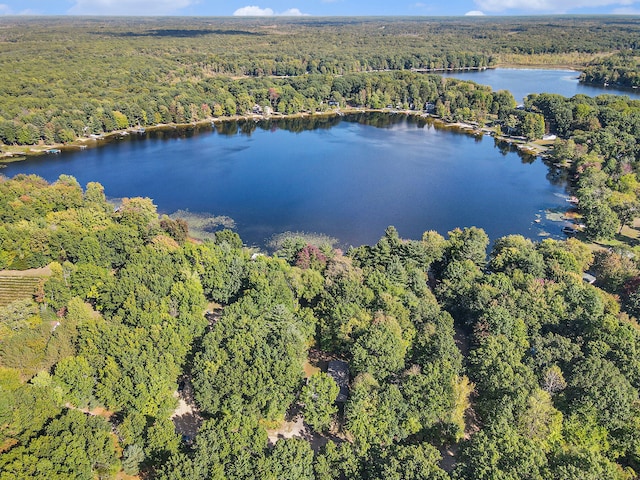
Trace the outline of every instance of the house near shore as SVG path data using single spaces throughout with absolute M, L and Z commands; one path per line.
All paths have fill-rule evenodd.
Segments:
M 336 360 L 329 361 L 327 372 L 334 380 L 340 389 L 335 401 L 337 403 L 346 403 L 349 393 L 349 367 L 347 362 Z

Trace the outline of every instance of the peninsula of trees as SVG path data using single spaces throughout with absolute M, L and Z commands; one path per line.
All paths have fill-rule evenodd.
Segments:
M 618 54 L 590 62 L 581 74 L 580 78 L 580 82 L 609 86 L 623 87 L 635 89 L 640 88 L 640 75 L 639 71 L 640 59 L 635 51 L 631 50 L 629 51 L 624 51 Z

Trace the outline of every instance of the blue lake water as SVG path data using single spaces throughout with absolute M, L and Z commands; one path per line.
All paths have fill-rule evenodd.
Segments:
M 83 186 L 90 181 L 100 181 L 110 197 L 150 196 L 161 212 L 170 213 L 180 209 L 229 216 L 235 220 L 238 232 L 247 244 L 263 245 L 272 234 L 287 231 L 321 232 L 337 238 L 344 246 L 377 242 L 387 225 L 394 225 L 404 238 L 420 238 L 425 230 L 437 230 L 443 234 L 456 227 L 476 226 L 484 228 L 492 239 L 515 232 L 535 239 L 546 231 L 558 237 L 562 225 L 545 220 L 545 209 L 567 208 L 564 181 L 551 182 L 554 176 L 540 159 L 524 159 L 504 145 L 498 146 L 492 137 L 478 138 L 398 115 L 384 115 L 366 120 L 383 126 L 371 126 L 359 119 L 334 119 L 331 128 L 304 129 L 304 122 L 289 123 L 286 131 L 273 123 L 260 127 L 253 124 L 226 124 L 224 133 L 212 131 L 192 135 L 176 132 L 147 134 L 146 138 L 131 136 L 104 147 L 33 159 L 8 165 L 2 172 L 6 177 L 21 173 L 33 173 L 53 182 L 61 173 L 73 175 Z
M 578 83 L 579 72 L 571 70 L 523 69 L 496 68 L 479 71 L 453 72 L 442 75 L 472 81 L 481 84 L 490 86 L 495 90 L 507 90 L 511 91 L 517 102 L 521 103 L 526 95 L 533 93 L 556 93 L 568 97 L 580 94 L 591 96 L 606 94 L 626 95 L 634 99 L 640 99 L 640 91 L 636 89 L 621 90 L 610 87 L 602 87 L 591 85 L 586 85 Z

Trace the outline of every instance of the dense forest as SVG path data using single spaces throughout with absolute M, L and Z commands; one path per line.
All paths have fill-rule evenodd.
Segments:
M 610 85 L 631 88 L 640 88 L 640 76 L 639 72 L 640 60 L 635 51 L 624 51 L 624 52 L 591 62 L 587 66 L 582 73 L 580 77 L 581 82 L 608 86 Z
M 639 272 L 636 261 L 612 251 L 595 255 L 579 240 L 532 242 L 516 235 L 495 240 L 488 256 L 489 239 L 481 229 L 454 230 L 446 237 L 427 231 L 421 240 L 405 240 L 390 226 L 377 244 L 341 252 L 327 243 L 309 244 L 301 236 L 284 239 L 273 256 L 251 254 L 235 233 L 223 229 L 206 242 L 190 240 L 185 222 L 158 216 L 150 199 L 126 198 L 116 209 L 106 201 L 101 185 L 92 182 L 83 190 L 72 177 L 64 176 L 51 185 L 36 177 L 23 175 L 0 182 L 0 252 L 5 266 L 50 268 L 33 295 L 0 307 L 0 399 L 1 436 L 0 479 L 109 478 L 120 471 L 163 479 L 206 478 L 371 479 L 632 478 L 640 468 L 640 362 L 640 327 L 629 314 L 638 314 Z M 176 435 L 171 419 L 182 374 L 189 376 L 203 423 L 195 440 Z M 334 404 L 339 386 L 325 371 L 310 372 L 303 366 L 317 353 L 347 362 L 351 376 L 346 403 Z M 298 437 L 268 443 L 267 429 L 276 428 L 292 410 L 300 411 L 315 443 Z M 455 469 L 439 463 L 444 446 L 459 448 Z M 583 282 L 581 272 L 596 267 L 603 290 Z M 223 306 L 221 315 L 204 319 L 208 301 Z M 622 306 L 613 294 L 618 288 L 626 292 Z
M 125 103 L 82 104 L 82 108 L 66 112 L 63 118 L 54 109 L 35 114 L 28 113 L 16 104 L 16 113 L 25 123 L 13 120 L 0 121 L 0 140 L 5 144 L 19 144 L 32 145 L 44 140 L 49 143 L 71 141 L 78 136 L 103 133 L 135 126 L 162 123 L 176 123 L 181 124 L 206 120 L 215 117 L 251 113 L 255 107 L 263 111 L 291 114 L 303 112 L 328 111 L 332 104 L 338 107 L 347 105 L 379 109 L 385 107 L 422 110 L 430 103 L 434 113 L 451 120 L 484 121 L 487 117 L 516 107 L 512 95 L 506 91 L 492 92 L 490 88 L 454 79 L 444 80 L 439 76 L 403 71 L 395 72 L 349 74 L 344 76 L 308 75 L 280 79 L 268 78 L 235 80 L 224 77 L 215 77 L 188 88 L 175 85 L 165 97 L 159 92 L 147 93 L 140 99 L 134 93 L 125 95 L 130 99 Z
M 66 174 L 51 184 L 35 176 L 0 177 L 0 283 L 16 282 L 9 298 L 0 294 L 0 480 L 125 478 L 190 479 L 555 479 L 636 479 L 640 469 L 640 263 L 632 248 L 595 249 L 575 238 L 534 242 L 517 235 L 492 240 L 476 227 L 443 232 L 426 231 L 420 239 L 406 240 L 390 225 L 377 243 L 342 251 L 328 239 L 292 235 L 281 239 L 268 254 L 246 248 L 236 232 L 219 229 L 208 239 L 194 239 L 185 220 L 159 215 L 151 198 L 124 198 L 117 205 L 108 202 L 101 184 L 82 185 Z M 626 51 L 593 68 L 632 67 L 629 55 L 638 48 L 640 23 L 627 17 L 533 19 L 170 19 L 0 19 L 0 140 L 6 144 L 64 143 L 82 136 L 135 126 L 191 122 L 261 109 L 286 114 L 355 107 L 427 110 L 446 120 L 491 124 L 495 132 L 532 139 L 555 133 L 549 174 L 570 177 L 586 240 L 611 239 L 638 215 L 640 188 L 640 102 L 612 95 L 563 97 L 549 94 L 530 95 L 520 109 L 509 92 L 408 70 L 492 66 L 507 55 L 541 59 L 567 54 L 596 55 Z M 180 430 L 186 400 L 198 435 Z M 287 439 L 282 426 L 303 421 L 303 434 Z M 328 363 L 337 362 L 349 371 L 343 384 Z M 28 282 L 19 281 L 21 271 L 39 272 Z M 587 270 L 597 278 L 594 286 L 583 280 Z
M 190 18 L 45 19 L 13 17 L 0 19 L 0 141 L 7 144 L 65 143 L 80 137 L 136 126 L 147 126 L 162 123 L 185 123 L 252 112 L 255 105 L 283 113 L 325 111 L 335 104 L 374 107 L 390 105 L 421 109 L 425 102 L 435 102 L 444 92 L 431 86 L 426 93 L 384 86 L 396 80 L 390 75 L 382 80 L 350 74 L 389 70 L 433 70 L 488 67 L 507 62 L 585 65 L 594 55 L 639 49 L 640 23 L 626 17 L 486 18 L 415 19 L 403 18 L 282 19 Z M 414 83 L 417 77 L 404 77 Z

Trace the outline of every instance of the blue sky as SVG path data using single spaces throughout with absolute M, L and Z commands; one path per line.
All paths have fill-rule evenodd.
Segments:
M 0 0 L 0 15 L 185 15 L 208 16 L 253 15 L 311 15 L 318 16 L 387 15 L 420 15 L 433 16 L 474 14 L 501 15 L 550 14 L 625 14 L 640 15 L 640 0 L 449 0 L 444 2 L 435 0 L 253 0 Z

